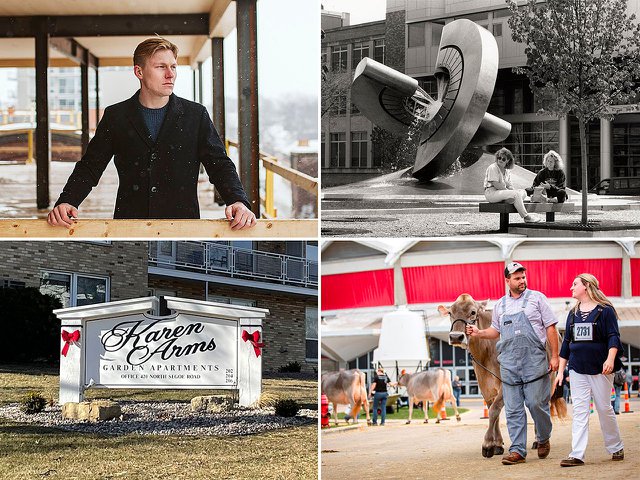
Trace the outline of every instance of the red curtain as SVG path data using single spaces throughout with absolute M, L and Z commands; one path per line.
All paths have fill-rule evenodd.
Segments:
M 321 292 L 322 310 L 327 310 L 394 305 L 394 292 L 393 269 L 379 270 L 322 276 Z
M 411 267 L 403 268 L 403 274 L 408 304 L 422 303 L 453 302 L 461 293 L 468 293 L 477 300 L 495 299 L 503 296 L 505 292 L 505 286 L 503 273 L 504 265 L 501 261 L 484 263 L 447 265 Z
M 632 296 L 640 296 L 640 258 L 631 258 L 631 276 Z
M 576 276 L 582 273 L 590 273 L 598 279 L 600 288 L 607 297 L 621 296 L 622 259 L 577 259 L 575 260 L 549 260 L 521 261 L 520 263 L 527 268 L 527 279 L 529 288 L 540 291 L 548 297 L 571 297 L 570 288 Z
M 476 300 L 497 299 L 505 295 L 505 288 L 503 272 L 504 264 L 500 262 L 414 267 L 402 268 L 408 304 L 422 303 L 453 302 L 461 293 L 470 293 Z M 577 260 L 550 260 L 520 261 L 527 270 L 528 288 L 540 291 L 548 297 L 571 297 L 570 288 L 575 277 L 581 273 L 590 273 L 598 279 L 602 291 L 609 297 L 621 296 L 622 259 L 579 259 Z M 640 259 L 632 259 L 632 278 L 639 279 L 633 283 L 633 295 L 640 295 Z

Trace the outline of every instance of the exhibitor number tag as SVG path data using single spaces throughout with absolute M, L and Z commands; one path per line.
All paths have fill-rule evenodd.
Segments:
M 593 341 L 593 324 L 591 323 L 584 324 L 574 325 L 574 341 Z

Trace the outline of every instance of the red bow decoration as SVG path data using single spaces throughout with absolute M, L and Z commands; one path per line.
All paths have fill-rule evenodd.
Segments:
M 69 346 L 73 343 L 78 342 L 80 338 L 80 330 L 75 330 L 74 332 L 70 333 L 63 329 L 61 335 L 65 344 L 62 350 L 62 355 L 66 357 L 68 352 Z
M 264 343 L 259 342 L 260 338 L 260 331 L 255 331 L 251 334 L 244 330 L 242 332 L 242 338 L 244 342 L 249 341 L 253 345 L 256 357 L 259 357 L 261 353 L 261 348 L 264 347 Z

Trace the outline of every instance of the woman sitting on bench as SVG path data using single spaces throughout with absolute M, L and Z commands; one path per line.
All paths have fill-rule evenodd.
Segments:
M 565 188 L 566 177 L 564 172 L 562 159 L 558 153 L 551 149 L 543 158 L 543 168 L 537 174 L 534 180 L 531 188 L 526 189 L 527 194 L 532 196 L 532 202 L 540 201 L 544 201 L 544 198 L 535 198 L 534 193 L 535 187 L 542 187 L 546 191 L 546 195 L 550 202 L 564 203 L 567 198 L 567 194 Z
M 492 163 L 487 169 L 484 180 L 485 196 L 488 202 L 493 203 L 503 202 L 514 205 L 520 216 L 528 223 L 533 223 L 541 221 L 528 214 L 524 205 L 523 201 L 526 196 L 525 190 L 519 189 L 514 189 L 510 179 L 510 170 L 514 168 L 514 157 L 511 151 L 505 148 L 502 148 L 495 153 L 495 163 Z

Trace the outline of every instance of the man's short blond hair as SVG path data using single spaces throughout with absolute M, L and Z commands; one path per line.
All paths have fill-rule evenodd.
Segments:
M 133 60 L 134 64 L 143 67 L 147 59 L 159 50 L 166 49 L 171 51 L 176 59 L 177 61 L 178 51 L 177 46 L 169 41 L 161 37 L 154 37 L 146 40 L 139 44 L 136 48 L 133 55 Z

